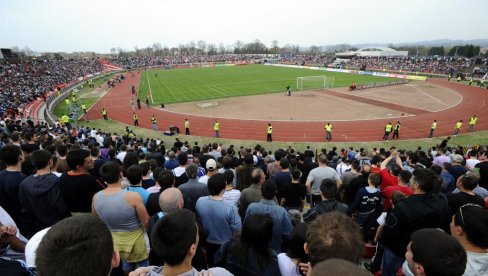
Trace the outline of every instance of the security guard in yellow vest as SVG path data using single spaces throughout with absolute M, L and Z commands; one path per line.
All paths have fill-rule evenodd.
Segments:
M 154 115 L 153 114 L 151 119 L 152 129 L 156 131 L 158 130 L 157 124 L 157 121 Z
M 399 132 L 401 125 L 400 126 L 400 121 L 397 121 L 395 126 L 394 129 L 393 133 L 392 140 L 395 139 L 395 136 L 398 140 L 399 138 Z
M 138 116 L 134 111 L 133 114 L 134 126 L 138 126 Z
M 190 135 L 190 124 L 188 120 L 189 119 L 185 119 L 184 127 L 185 129 L 185 135 Z
M 81 105 L 82 109 L 82 110 L 84 113 L 85 115 L 87 113 L 86 106 L 87 105 L 83 104 Z
M 70 100 L 69 99 L 65 99 L 65 102 L 68 108 L 70 108 Z
M 107 112 L 104 107 L 103 109 L 102 107 L 101 113 L 105 121 L 109 120 L 108 119 Z
M 216 138 L 220 138 L 219 129 L 220 131 L 220 125 L 218 121 L 216 119 L 214 125 L 215 136 Z
M 272 136 L 273 128 L 271 124 L 272 123 L 268 123 L 267 130 L 267 142 L 272 142 Z
M 438 121 L 434 120 L 431 126 L 430 132 L 429 134 L 429 138 L 432 138 L 435 131 L 437 127 L 437 122 Z
M 71 125 L 69 121 L 69 117 L 67 115 L 63 114 L 61 118 L 61 120 L 64 126 L 65 125 L 68 129 L 69 130 L 71 129 Z
M 454 135 L 457 135 L 459 132 L 463 124 L 463 120 L 459 120 L 455 125 L 455 130 Z
M 474 130 L 474 127 L 477 122 L 477 115 L 472 115 L 474 116 L 470 118 L 469 126 L 469 130 L 472 131 Z
M 332 139 L 332 133 L 331 135 L 332 129 L 332 125 L 331 123 L 327 123 L 324 127 L 326 132 L 326 141 L 331 141 Z
M 385 131 L 384 135 L 383 140 L 388 141 L 388 139 L 393 127 L 392 126 L 391 122 L 389 122 L 385 127 Z

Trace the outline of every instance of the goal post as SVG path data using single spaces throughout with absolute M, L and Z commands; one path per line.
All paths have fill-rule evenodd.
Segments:
M 320 75 L 322 76 L 313 76 L 301 77 L 297 77 L 297 91 L 312 89 L 329 88 L 333 87 L 334 78 L 333 77 L 331 78 L 324 75 Z

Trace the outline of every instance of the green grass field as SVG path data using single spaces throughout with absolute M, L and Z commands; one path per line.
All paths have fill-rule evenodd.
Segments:
M 208 68 L 173 69 L 172 70 L 156 69 L 144 71 L 141 76 L 139 91 L 140 98 L 144 99 L 150 91 L 153 103 L 173 103 L 249 95 L 280 92 L 285 92 L 287 85 L 291 86 L 292 90 L 296 90 L 296 81 L 297 77 L 325 75 L 330 78 L 334 78 L 333 87 L 340 87 L 349 86 L 353 81 L 357 83 L 369 83 L 391 81 L 396 79 L 363 75 L 358 75 L 302 69 L 257 65 L 248 65 L 244 66 L 228 66 Z

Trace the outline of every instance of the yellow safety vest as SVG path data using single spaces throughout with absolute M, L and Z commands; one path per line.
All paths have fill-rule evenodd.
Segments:
M 272 134 L 273 128 L 272 126 L 268 126 L 267 131 L 268 134 Z
M 395 126 L 395 130 L 398 131 L 400 130 L 400 124 L 398 124 Z
M 151 120 L 152 124 L 156 124 L 157 122 L 156 118 L 154 117 L 152 117 Z
M 478 118 L 477 117 L 474 117 L 470 118 L 470 123 L 468 124 L 472 125 L 476 124 Z
M 387 132 L 391 132 L 392 128 L 392 125 L 389 124 L 385 126 L 385 131 Z
M 86 110 L 86 105 L 83 104 L 82 107 L 83 110 Z
M 431 127 L 431 129 L 436 129 L 437 125 L 437 122 L 434 122 Z
M 325 125 L 325 127 L 326 131 L 331 132 L 332 128 L 332 125 L 330 124 L 329 124 Z
M 102 115 L 107 115 L 107 112 L 104 108 L 101 112 Z
M 64 123 L 68 123 L 69 121 L 69 117 L 65 115 L 64 114 L 61 118 L 63 122 Z
M 215 123 L 214 126 L 214 130 L 217 131 L 219 130 L 219 123 Z
M 185 125 L 184 123 L 185 128 L 189 128 L 190 126 L 190 125 L 189 121 L 185 121 Z
M 138 120 L 138 115 L 133 115 L 134 120 Z
M 461 122 L 457 122 L 456 124 L 456 128 L 459 129 L 460 129 L 463 123 Z
M 69 99 L 66 99 L 65 102 L 68 106 L 70 103 Z

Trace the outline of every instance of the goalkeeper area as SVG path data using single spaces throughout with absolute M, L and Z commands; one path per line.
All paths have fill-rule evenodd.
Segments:
M 325 75 L 320 75 L 322 76 L 316 76 L 298 77 L 296 86 L 298 91 L 307 90 L 319 89 L 324 88 L 332 88 L 334 83 L 334 77 L 329 77 Z

